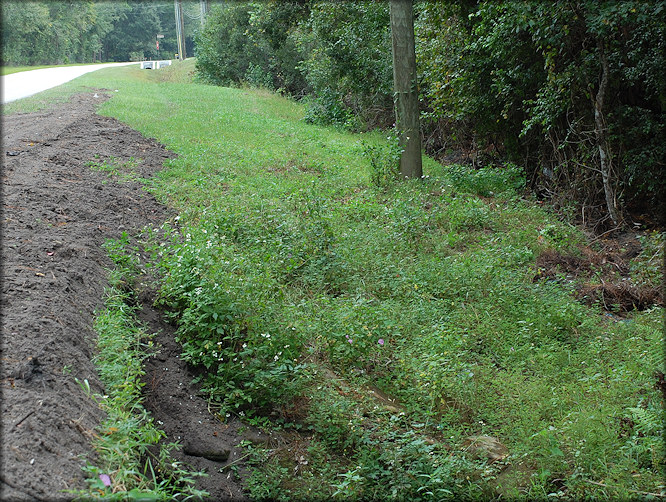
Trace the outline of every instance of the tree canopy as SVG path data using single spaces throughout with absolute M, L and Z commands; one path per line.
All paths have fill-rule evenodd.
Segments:
M 174 6 L 173 2 L 129 1 L 105 1 L 99 2 L 79 0 L 29 2 L 12 0 L 2 2 L 2 60 L 4 65 L 23 65 L 81 63 L 104 61 L 125 61 L 173 57 L 177 51 Z M 193 34 L 200 28 L 199 1 L 185 1 L 184 6 L 187 40 L 190 52 L 193 46 Z M 156 43 L 158 34 L 164 35 L 158 52 Z

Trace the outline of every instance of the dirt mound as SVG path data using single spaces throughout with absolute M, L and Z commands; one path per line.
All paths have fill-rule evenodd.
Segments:
M 634 310 L 643 311 L 655 305 L 663 305 L 659 288 L 653 287 L 637 287 L 625 281 L 617 283 L 586 284 L 580 287 L 578 291 L 578 297 L 582 300 L 588 303 L 600 303 L 607 310 L 618 310 L 621 312 L 626 312 Z
M 108 238 L 118 238 L 124 230 L 131 234 L 148 224 L 159 224 L 171 215 L 135 181 L 114 182 L 106 172 L 90 169 L 89 163 L 98 159 L 115 159 L 119 162 L 132 162 L 138 175 L 148 177 L 173 155 L 162 146 L 113 119 L 95 115 L 95 108 L 103 98 L 94 98 L 92 92 L 72 98 L 70 103 L 47 111 L 3 116 L 2 225 L 2 328 L 0 378 L 2 385 L 2 454 L 0 476 L 0 500 L 58 500 L 72 498 L 65 490 L 85 487 L 81 467 L 84 463 L 83 456 L 91 454 L 90 440 L 104 415 L 74 381 L 87 379 L 93 393 L 104 393 L 91 360 L 94 356 L 96 336 L 92 323 L 94 311 L 101 307 L 108 268 L 113 267 L 101 246 Z M 240 489 L 226 473 L 208 477 L 200 489 L 215 488 L 216 500 L 229 495 L 240 498 Z M 231 449 L 233 436 L 226 439 Z
M 600 303 L 606 310 L 612 310 L 620 313 L 635 310 L 644 310 L 656 305 L 665 305 L 659 287 L 633 284 L 630 275 L 629 261 L 640 252 L 640 242 L 636 239 L 630 239 L 625 236 L 620 240 L 606 243 L 602 251 L 595 251 L 587 247 L 583 248 L 580 255 L 562 254 L 553 250 L 546 250 L 536 259 L 536 273 L 534 279 L 563 280 L 574 283 L 578 299 L 588 304 Z

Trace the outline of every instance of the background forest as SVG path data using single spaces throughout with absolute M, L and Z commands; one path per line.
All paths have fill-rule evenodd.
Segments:
M 658 206 L 666 196 L 664 131 L 666 103 L 666 81 L 663 77 L 666 33 L 666 2 L 530 2 L 465 0 L 457 2 L 415 2 L 415 25 L 423 135 L 427 152 L 440 159 L 462 154 L 477 167 L 512 162 L 524 167 L 532 189 L 573 215 L 604 230 L 624 222 L 648 223 L 661 213 Z M 319 2 L 304 0 L 292 2 L 230 2 L 218 6 L 197 38 L 197 68 L 208 81 L 222 85 L 245 83 L 267 87 L 307 101 L 310 122 L 335 124 L 357 130 L 390 126 L 394 122 L 392 88 L 391 49 L 388 2 Z
M 128 61 L 161 58 L 172 58 L 177 51 L 174 2 L 126 1 L 97 2 L 74 0 L 64 1 L 26 2 L 9 0 L 2 3 L 2 60 L 4 65 L 26 65 Z M 201 25 L 199 2 L 185 1 L 183 7 L 186 36 L 187 52 L 192 55 L 194 30 Z M 158 34 L 164 35 L 158 52 L 156 43 Z

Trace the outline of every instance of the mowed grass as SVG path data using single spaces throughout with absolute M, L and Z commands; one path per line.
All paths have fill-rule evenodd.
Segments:
M 15 73 L 34 70 L 38 69 L 53 68 L 73 66 L 83 66 L 99 64 L 105 64 L 103 63 L 90 63 L 86 64 L 82 63 L 71 63 L 73 64 L 51 65 L 46 65 L 24 66 L 0 66 L 0 75 L 7 75 Z
M 258 466 L 247 484 L 253 498 L 281 499 L 315 497 L 420 499 L 509 497 L 530 499 L 558 497 L 612 499 L 663 493 L 662 399 L 655 385 L 655 371 L 663 369 L 663 309 L 655 308 L 618 320 L 576 301 L 568 280 L 538 280 L 535 258 L 548 248 L 573 254 L 585 240 L 581 232 L 556 218 L 493 171 L 474 172 L 424 159 L 425 178 L 376 188 L 370 181 L 370 164 L 361 142 L 383 148 L 387 139 L 380 133 L 358 135 L 304 123 L 302 105 L 262 90 L 221 88 L 191 82 L 192 61 L 169 68 L 171 74 L 128 68 L 105 69 L 83 77 L 58 92 L 62 95 L 88 88 L 118 89 L 101 110 L 162 143 L 179 155 L 147 188 L 181 215 L 164 226 L 172 240 L 152 242 L 162 305 L 178 325 L 184 358 L 209 370 L 201 385 L 221 417 L 235 412 L 256 424 L 282 428 L 291 448 L 251 449 Z M 479 436 L 491 436 L 506 447 L 497 462 L 489 463 L 469 445 Z

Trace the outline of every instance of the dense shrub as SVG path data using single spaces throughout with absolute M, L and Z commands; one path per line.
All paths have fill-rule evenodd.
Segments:
M 310 109 L 315 111 L 309 115 L 313 122 L 332 122 L 357 128 L 391 125 L 393 121 L 391 44 L 388 5 L 377 2 L 316 2 L 312 6 L 308 21 L 294 32 L 294 37 L 301 51 L 302 63 L 300 67 L 312 91 L 313 96 Z M 345 111 L 357 118 L 359 122 L 352 122 L 345 115 Z M 340 117 L 345 117 L 343 124 Z
M 197 69 L 204 80 L 220 85 L 230 85 L 242 83 L 284 91 L 296 96 L 301 95 L 307 87 L 304 77 L 298 69 L 299 56 L 294 42 L 289 34 L 302 18 L 307 18 L 308 8 L 305 2 L 242 2 L 221 5 L 212 10 L 204 29 L 197 34 Z
M 583 2 L 575 3 L 505 2 L 420 3 L 416 31 L 422 91 L 427 104 L 425 118 L 445 132 L 457 131 L 458 146 L 493 150 L 526 167 L 531 184 L 548 194 L 573 195 L 590 215 L 599 217 L 606 213 L 605 190 L 620 210 L 628 204 L 643 209 L 657 205 L 666 196 L 663 178 L 653 175 L 663 170 L 666 157 L 662 140 L 665 108 L 666 81 L 663 77 L 666 4 L 662 2 Z M 610 181 L 606 187 L 602 183 L 599 146 L 606 148 Z M 603 128 L 595 121 L 595 103 L 601 96 L 604 105 L 599 107 Z M 602 86 L 605 74 L 608 88 Z

